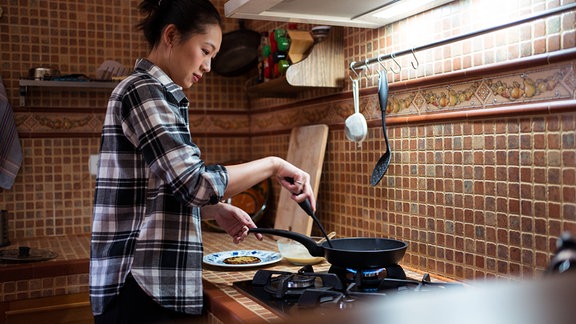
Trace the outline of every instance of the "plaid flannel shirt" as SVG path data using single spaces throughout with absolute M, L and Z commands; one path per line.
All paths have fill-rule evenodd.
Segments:
M 172 310 L 193 314 L 202 313 L 202 255 L 200 206 L 220 202 L 228 182 L 228 176 L 224 166 L 206 165 L 200 158 L 200 151 L 191 138 L 188 121 L 188 100 L 181 88 L 156 66 L 149 61 L 142 59 L 136 62 L 135 72 L 120 83 L 110 97 L 103 128 L 95 194 L 90 267 L 90 291 L 92 307 L 94 315 L 101 314 L 113 297 L 117 295 L 130 272 L 143 290 L 161 305 Z

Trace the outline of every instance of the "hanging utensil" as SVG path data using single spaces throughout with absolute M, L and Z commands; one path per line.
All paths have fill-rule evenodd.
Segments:
M 347 138 L 352 141 L 358 143 L 362 142 L 366 138 L 367 132 L 367 124 L 366 120 L 363 115 L 359 111 L 359 83 L 358 79 L 352 79 L 353 100 L 354 104 L 354 114 L 348 117 L 345 122 L 345 133 Z
M 374 186 L 379 183 L 383 176 L 386 172 L 389 166 L 391 158 L 391 152 L 387 135 L 385 118 L 388 96 L 388 89 L 387 72 L 384 68 L 384 70 L 379 71 L 379 85 L 378 90 L 379 102 L 382 115 L 382 125 L 386 146 L 386 150 L 377 163 L 373 171 L 371 178 L 371 185 Z

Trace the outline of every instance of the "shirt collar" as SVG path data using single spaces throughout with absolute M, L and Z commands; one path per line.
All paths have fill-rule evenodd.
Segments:
M 182 89 L 182 87 L 173 82 L 173 80 L 162 70 L 152 62 L 144 58 L 141 58 L 136 60 L 134 69 L 138 72 L 146 73 L 158 80 L 180 103 L 183 99 L 187 99 Z

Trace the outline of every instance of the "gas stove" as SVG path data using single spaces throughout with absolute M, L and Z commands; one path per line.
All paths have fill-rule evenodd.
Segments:
M 281 317 L 287 317 L 305 312 L 324 313 L 335 311 L 345 311 L 362 307 L 373 301 L 382 300 L 395 294 L 406 293 L 421 293 L 462 285 L 457 283 L 432 282 L 428 274 L 424 274 L 421 279 L 408 278 L 403 268 L 398 265 L 391 266 L 380 269 L 360 270 L 341 268 L 333 266 L 327 271 L 315 272 L 312 266 L 307 265 L 295 272 L 268 270 L 258 270 L 252 280 L 234 282 L 233 286 L 271 311 Z

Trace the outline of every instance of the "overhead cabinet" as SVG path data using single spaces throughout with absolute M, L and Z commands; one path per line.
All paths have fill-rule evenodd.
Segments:
M 370 28 L 377 28 L 410 16 L 450 2 L 455 0 L 372 0 L 368 1 L 348 0 L 241 0 L 231 0 L 226 2 L 224 8 L 226 17 L 246 19 L 293 22 L 339 26 Z

